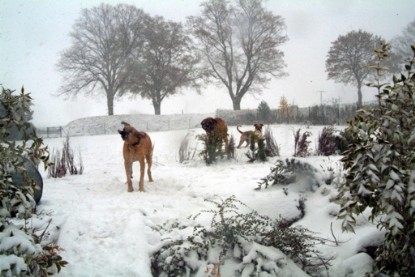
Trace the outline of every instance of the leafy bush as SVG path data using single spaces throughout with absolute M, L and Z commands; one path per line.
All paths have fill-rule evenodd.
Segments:
M 339 135 L 335 137 L 335 141 L 337 149 L 338 149 L 339 153 L 342 153 L 348 150 L 348 146 L 352 143 L 353 137 L 351 133 L 347 128 L 346 130 L 342 131 L 340 131 Z
M 21 94 L 25 97 L 21 97 L 13 95 L 13 91 L 6 89 L 2 88 L 2 93 L 0 105 L 0 117 L 5 125 L 4 126 L 7 130 L 7 140 L 26 140 L 33 136 L 36 136 L 36 131 L 34 127 L 30 122 L 32 116 L 32 112 L 28 106 L 27 100 L 31 100 L 29 95 L 24 93 L 24 88 L 21 89 Z M 20 122 L 15 122 L 11 119 L 15 118 Z
M 280 261 L 283 257 L 276 255 L 266 255 L 276 247 L 310 273 L 317 273 L 321 268 L 322 264 L 327 265 L 329 260 L 323 256 L 314 248 L 316 244 L 325 243 L 323 239 L 317 237 L 307 229 L 300 227 L 289 227 L 278 220 L 274 222 L 269 218 L 249 209 L 247 206 L 232 196 L 222 201 L 205 200 L 215 205 L 216 209 L 201 212 L 213 215 L 209 229 L 199 225 L 194 227 L 193 234 L 185 238 L 164 243 L 163 247 L 152 256 L 152 270 L 153 276 L 194 276 L 199 269 L 206 264 L 217 264 L 224 265 L 229 260 L 228 266 L 234 265 L 235 275 L 252 276 L 249 274 L 277 274 L 279 268 L 283 268 L 285 264 Z M 174 228 L 183 230 L 188 227 L 175 223 L 158 230 L 163 232 Z M 196 220 L 201 214 L 197 214 L 190 219 Z M 247 213 L 241 213 L 243 209 Z
M 310 155 L 310 151 L 309 146 L 310 142 L 308 139 L 311 135 L 311 133 L 307 131 L 302 134 L 301 133 L 301 128 L 294 132 L 294 144 L 295 146 L 294 157 L 305 157 Z
M 285 185 L 300 181 L 301 180 L 307 180 L 309 184 L 309 189 L 313 190 L 315 186 L 321 186 L 321 178 L 317 177 L 318 170 L 309 164 L 305 162 L 295 159 L 286 159 L 285 161 L 281 160 L 276 161 L 276 165 L 270 169 L 272 171 L 266 177 L 262 178 L 257 189 L 261 189 L 263 186 L 266 188 L 273 185 Z
M 208 139 L 207 134 L 201 134 L 196 137 L 204 144 L 204 149 L 200 152 L 200 156 L 202 156 L 205 161 L 207 165 L 209 165 L 217 161 L 218 158 L 223 159 L 225 155 L 229 158 L 234 157 L 235 145 L 233 136 L 231 136 L 228 142 L 228 145 L 224 145 L 223 141 L 219 138 L 212 136 Z
M 406 71 L 398 76 L 393 76 L 392 84 L 371 84 L 379 90 L 378 98 L 379 102 L 378 107 L 366 110 L 360 110 L 348 125 L 347 130 L 352 137 L 352 143 L 344 154 L 343 162 L 346 173 L 345 181 L 339 188 L 338 202 L 342 205 L 338 217 L 343 219 L 342 228 L 347 231 L 353 231 L 356 223 L 355 217 L 367 209 L 371 211 L 370 220 L 376 221 L 378 228 L 386 230 L 384 243 L 377 249 L 375 263 L 377 273 L 381 272 L 393 276 L 415 276 L 415 227 L 414 223 L 415 209 L 415 77 L 415 45 L 411 45 L 414 56 L 405 67 Z M 381 48 L 375 50 L 379 62 L 372 67 L 379 71 L 383 68 L 380 63 L 388 54 L 389 47 L 385 43 Z
M 28 173 L 24 164 L 26 157 L 32 158 L 35 152 L 38 158 L 43 161 L 46 168 L 48 160 L 48 154 L 47 147 L 44 148 L 42 139 L 37 137 L 35 132 L 31 130 L 27 131 L 31 126 L 22 115 L 31 113 L 30 108 L 32 99 L 22 88 L 20 95 L 14 95 L 14 91 L 3 88 L 0 97 L 0 104 L 2 112 L 0 123 L 0 209 L 0 258 L 2 262 L 0 276 L 47 276 L 51 269 L 58 270 L 67 263 L 58 255 L 58 249 L 56 245 L 42 243 L 42 236 L 38 236 L 26 221 L 33 216 L 36 206 L 33 187 L 34 181 Z M 9 140 L 11 127 L 15 127 L 24 134 L 24 139 L 18 143 Z M 12 172 L 22 172 L 21 184 L 17 185 L 11 176 Z
M 317 151 L 318 155 L 320 155 L 329 156 L 335 154 L 335 153 L 337 149 L 336 139 L 335 130 L 333 126 L 325 126 L 323 129 L 321 134 L 319 134 Z
M 257 160 L 262 161 L 266 161 L 267 159 L 267 151 L 265 143 L 265 138 L 261 137 L 257 141 L 255 140 L 256 139 L 250 138 L 250 151 L 245 154 L 249 160 L 249 162 L 253 162 Z M 258 145 L 258 147 L 256 147 L 256 142 Z
M 279 156 L 279 149 L 277 144 L 274 138 L 271 130 L 268 125 L 265 130 L 264 135 L 260 138 L 258 139 L 257 143 L 258 147 L 255 146 L 256 142 L 254 139 L 250 138 L 250 151 L 246 154 L 247 158 L 248 156 L 249 162 L 253 162 L 256 160 L 262 161 L 266 161 L 268 157 L 272 157 Z

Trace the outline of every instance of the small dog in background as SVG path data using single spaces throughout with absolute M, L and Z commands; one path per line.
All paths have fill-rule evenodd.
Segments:
M 139 132 L 132 126 L 128 123 L 123 121 L 120 123 L 124 125 L 123 130 L 118 130 L 119 133 L 124 141 L 123 150 L 124 163 L 127 180 L 128 188 L 128 192 L 133 192 L 132 180 L 132 176 L 133 172 L 132 167 L 133 162 L 138 161 L 140 165 L 140 170 L 139 191 L 144 192 L 144 183 L 145 161 L 146 159 L 148 165 L 147 174 L 150 182 L 153 182 L 151 171 L 152 163 L 152 159 L 153 149 L 151 140 L 148 134 L 144 132 Z
M 239 145 L 238 144 L 237 148 L 240 148 L 245 141 L 246 143 L 245 147 L 249 146 L 250 142 L 250 140 L 253 140 L 257 143 L 260 138 L 262 138 L 262 130 L 263 124 L 259 124 L 257 123 L 253 125 L 255 127 L 254 131 L 244 131 L 244 132 L 239 129 L 241 126 L 242 125 L 237 125 L 237 129 L 241 135 Z

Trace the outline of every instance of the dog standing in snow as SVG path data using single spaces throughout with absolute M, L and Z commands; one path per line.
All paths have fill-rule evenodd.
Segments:
M 225 144 L 225 150 L 227 153 L 229 159 L 230 155 L 228 151 L 228 128 L 226 123 L 222 118 L 218 118 L 206 117 L 201 123 L 202 128 L 206 131 L 206 137 L 208 142 L 216 142 L 220 143 L 221 146 L 222 142 Z
M 118 130 L 119 133 L 124 141 L 123 150 L 124 163 L 127 180 L 128 188 L 128 192 L 133 192 L 132 180 L 132 176 L 133 172 L 132 167 L 133 162 L 138 161 L 140 165 L 139 191 L 144 192 L 144 184 L 145 162 L 146 159 L 148 165 L 147 174 L 150 182 L 153 181 L 151 172 L 152 162 L 152 155 L 153 149 L 151 140 L 148 134 L 144 132 L 138 132 L 133 126 L 123 121 L 120 123 L 124 125 L 123 130 Z
M 240 134 L 241 134 L 240 139 L 239 146 L 238 144 L 237 148 L 240 148 L 245 141 L 246 143 L 246 147 L 248 146 L 251 140 L 255 140 L 253 141 L 257 143 L 258 141 L 262 136 L 262 130 L 263 124 L 259 124 L 257 123 L 253 125 L 255 127 L 254 131 L 244 131 L 244 132 L 239 129 L 241 126 L 242 125 L 237 125 L 237 129 Z

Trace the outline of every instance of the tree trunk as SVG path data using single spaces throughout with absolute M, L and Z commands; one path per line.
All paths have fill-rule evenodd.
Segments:
M 159 102 L 153 101 L 153 105 L 155 113 L 155 115 L 160 115 L 161 113 L 161 103 Z
M 358 92 L 358 96 L 357 107 L 360 108 L 362 107 L 362 92 L 361 87 L 362 85 L 360 81 L 358 81 L 357 86 Z
M 234 97 L 232 100 L 233 104 L 233 108 L 236 112 L 236 110 L 241 110 L 241 104 L 240 106 L 241 100 L 241 98 L 239 97 Z
M 107 101 L 108 115 L 114 115 L 114 98 L 113 93 L 107 92 Z

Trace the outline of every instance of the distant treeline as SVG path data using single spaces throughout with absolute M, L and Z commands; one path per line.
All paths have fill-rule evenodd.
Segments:
M 240 124 L 249 125 L 259 122 L 267 124 L 296 124 L 319 125 L 345 125 L 349 120 L 353 118 L 357 109 L 357 104 L 342 104 L 324 105 L 317 105 L 301 108 L 297 106 L 290 106 L 288 110 L 277 109 L 261 110 L 261 108 L 255 109 L 249 109 L 237 111 L 229 110 L 216 110 L 216 116 L 219 117 L 224 118 L 228 125 L 236 125 Z M 377 104 L 374 102 L 369 102 L 364 104 L 364 107 L 369 107 Z

